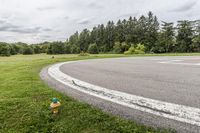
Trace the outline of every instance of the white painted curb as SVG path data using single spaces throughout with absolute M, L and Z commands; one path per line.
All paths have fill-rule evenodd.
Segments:
M 48 74 L 53 78 L 61 83 L 70 87 L 77 90 L 93 96 L 125 106 L 131 108 L 163 117 L 181 122 L 182 122 L 198 126 L 200 126 L 200 109 L 198 108 L 190 107 L 182 105 L 175 104 L 161 101 L 142 97 L 134 95 L 129 94 L 122 92 L 109 89 L 94 85 L 91 84 L 74 78 L 60 71 L 60 66 L 71 63 L 76 62 L 74 61 L 70 62 L 67 62 L 55 64 L 48 68 Z

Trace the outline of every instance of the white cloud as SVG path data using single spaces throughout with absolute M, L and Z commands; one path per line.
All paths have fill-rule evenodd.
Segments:
M 8 42 L 23 41 L 29 43 L 35 43 L 43 41 L 64 40 L 76 31 L 86 28 L 90 29 L 94 26 L 98 24 L 105 23 L 109 20 L 117 21 L 119 19 L 128 18 L 130 14 L 137 17 L 142 14 L 145 14 L 149 11 L 153 11 L 154 14 L 157 15 L 160 20 L 172 22 L 183 19 L 200 19 L 200 0 L 134 0 L 75 0 L 10 0 L 0 0 L 0 41 L 10 41 Z

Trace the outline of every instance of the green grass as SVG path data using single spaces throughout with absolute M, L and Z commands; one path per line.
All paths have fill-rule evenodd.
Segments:
M 27 132 L 54 132 L 52 133 L 60 132 L 75 133 L 79 132 L 84 133 L 121 133 L 125 132 L 130 133 L 160 133 L 171 132 L 168 130 L 161 130 L 148 127 L 138 124 L 134 122 L 122 119 L 103 112 L 87 104 L 79 102 L 54 90 L 49 87 L 40 79 L 39 74 L 40 71 L 44 66 L 58 62 L 65 61 L 78 60 L 99 58 L 122 57 L 128 57 L 124 55 L 117 55 L 111 54 L 83 56 L 73 55 L 55 55 L 54 59 L 50 58 L 53 56 L 49 55 L 41 54 L 43 55 L 33 55 L 27 56 L 20 55 L 8 57 L 0 57 L 0 132 L 4 133 L 9 132 L 20 132 L 18 133 Z M 62 106 L 61 112 L 58 116 L 54 116 L 50 113 L 49 106 L 51 97 L 57 97 L 61 100 Z M 148 55 L 134 55 L 137 56 L 150 56 Z M 166 54 L 172 56 L 176 54 Z M 179 55 L 189 55 L 187 54 L 178 54 Z M 191 54 L 194 55 L 200 55 L 200 54 Z

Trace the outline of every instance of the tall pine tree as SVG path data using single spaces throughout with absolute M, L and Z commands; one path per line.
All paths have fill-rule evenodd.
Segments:
M 193 35 L 192 23 L 189 21 L 185 20 L 183 21 L 178 21 L 178 25 L 177 26 L 178 30 L 178 34 L 176 38 L 177 40 L 177 48 L 178 52 L 191 52 L 192 50 L 190 45 L 192 44 L 192 40 L 194 33 Z
M 173 52 L 175 51 L 174 47 L 175 49 L 175 39 L 174 37 L 175 33 L 173 25 L 173 23 L 162 22 L 162 27 L 161 31 L 159 35 L 158 42 L 155 44 L 157 44 L 155 50 L 158 50 L 153 52 L 166 53 Z

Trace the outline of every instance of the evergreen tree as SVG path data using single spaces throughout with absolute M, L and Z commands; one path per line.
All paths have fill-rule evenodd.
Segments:
M 64 48 L 65 46 L 64 52 L 65 50 L 65 54 L 71 54 L 71 45 L 67 42 L 65 42 L 64 46 L 65 44 Z
M 93 43 L 95 44 L 90 44 L 88 48 L 88 52 L 91 54 L 98 54 L 99 52 L 97 45 L 98 44 Z
M 97 33 L 98 31 L 97 36 L 99 38 L 96 39 L 96 43 L 99 48 L 99 51 L 102 52 L 104 51 L 105 41 L 105 27 L 102 23 L 101 25 L 98 25 Z
M 192 24 L 190 21 L 185 20 L 183 21 L 178 21 L 178 25 L 177 26 L 178 30 L 178 34 L 176 38 L 177 40 L 177 48 L 178 52 L 192 52 L 191 46 L 193 37 L 193 33 Z
M 145 36 L 147 31 L 147 27 L 146 22 L 147 24 L 145 16 L 142 15 L 139 19 L 136 27 L 137 40 L 136 43 L 140 43 L 145 44 L 146 41 L 145 38 L 146 40 Z
M 119 20 L 116 25 L 115 32 L 115 40 L 116 42 L 120 42 L 121 43 L 125 41 L 124 27 L 121 21 L 122 20 Z
M 192 41 L 192 46 L 191 46 L 193 50 L 192 52 L 200 52 L 200 20 L 196 21 L 195 22 L 195 35 Z
M 78 45 L 81 51 L 82 51 L 86 52 L 88 49 L 88 47 L 90 43 L 90 31 L 86 29 L 85 29 L 80 33 L 78 41 Z
M 70 45 L 78 45 L 79 33 L 77 32 L 75 33 L 71 36 L 70 36 L 68 41 Z
M 130 17 L 127 23 L 127 32 L 126 41 L 128 44 L 132 43 L 136 44 L 137 42 L 137 37 L 138 37 L 136 32 L 137 20 L 134 16 L 134 18 Z
M 144 43 L 147 51 L 151 51 L 152 47 L 153 49 L 156 43 L 157 43 L 158 37 L 159 23 L 156 16 L 154 16 L 152 12 L 149 12 L 148 15 L 146 26 L 147 28 L 145 34 L 145 41 Z
M 80 53 L 80 48 L 76 45 L 71 45 L 71 52 L 72 54 L 76 54 Z
M 123 53 L 122 52 L 121 47 L 121 43 L 119 42 L 115 42 L 115 44 L 113 48 L 113 52 L 117 54 Z
M 115 34 L 114 36 L 115 31 L 115 27 L 114 22 L 110 21 L 107 23 L 107 25 L 105 31 L 104 37 L 105 39 L 105 47 L 104 52 L 108 52 L 111 51 L 114 45 L 115 39 Z
M 156 53 L 164 53 L 175 52 L 175 41 L 174 34 L 175 36 L 174 30 L 173 23 L 162 22 L 162 28 L 160 33 L 159 34 L 158 41 L 152 51 Z
M 98 32 L 97 34 L 98 31 L 96 26 L 94 27 L 93 28 L 90 34 L 90 43 L 96 43 L 98 39 Z

